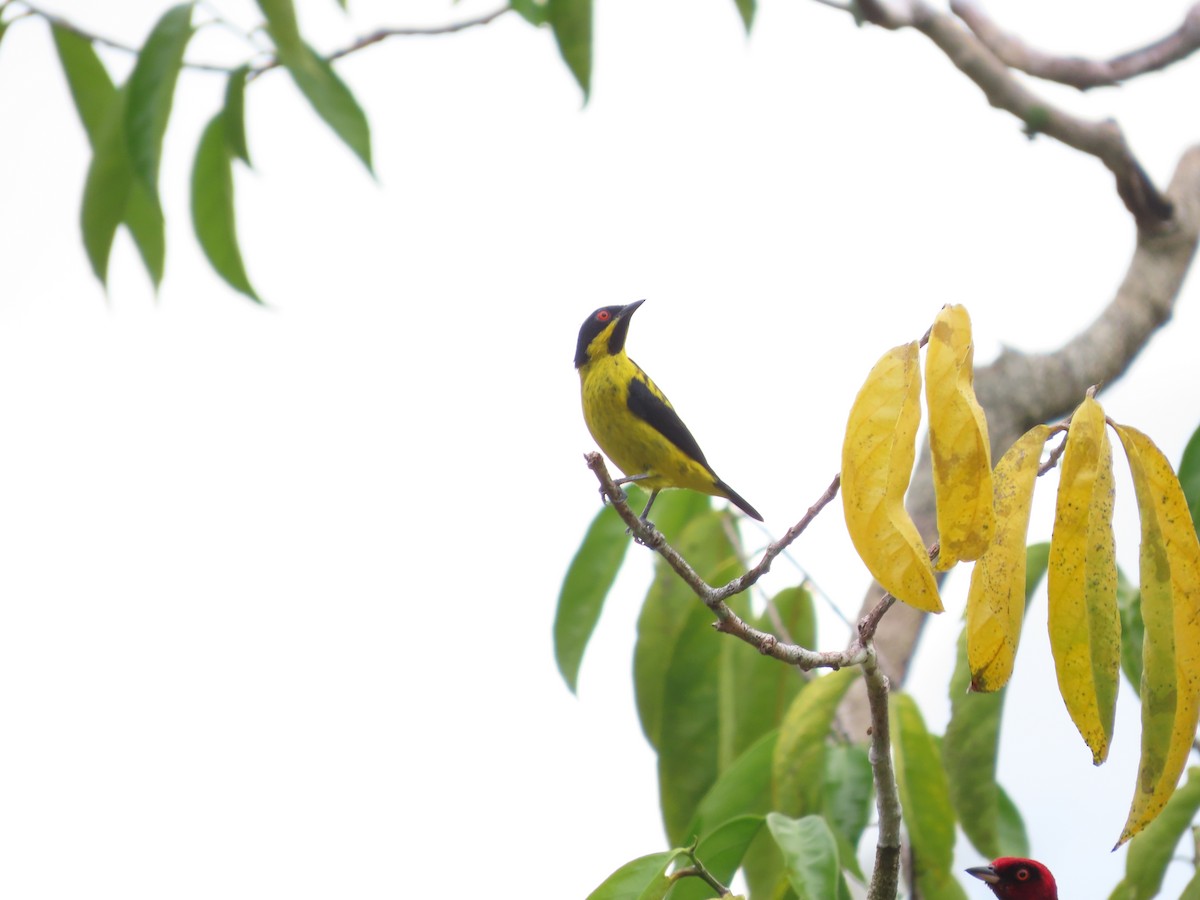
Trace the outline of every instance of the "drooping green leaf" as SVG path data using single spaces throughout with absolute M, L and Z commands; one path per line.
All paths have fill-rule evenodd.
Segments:
M 193 167 L 191 189 L 193 223 L 198 240 L 213 269 L 232 287 L 256 302 L 262 303 L 248 280 L 237 239 L 233 194 L 234 190 L 231 157 L 226 142 L 222 111 L 212 118 L 202 133 Z
M 767 817 L 767 825 L 784 858 L 786 872 L 792 888 L 800 900 L 831 900 L 839 895 L 840 865 L 836 840 L 824 819 L 816 814 L 794 819 L 773 811 Z
M 589 895 L 587 900 L 662 900 L 672 885 L 666 874 L 668 868 L 681 851 L 673 850 L 647 855 L 631 861 L 620 867 Z
M 1183 490 L 1195 528 L 1200 533 L 1200 428 L 1196 429 L 1186 445 L 1177 473 L 1178 478 Z
M 81 224 L 84 245 L 94 272 L 102 284 L 106 284 L 109 257 L 116 229 L 124 217 L 133 177 L 128 158 L 121 115 L 124 93 L 122 88 L 97 136 L 94 153 L 85 179 L 81 212 Z
M 191 22 L 193 3 L 183 3 L 169 9 L 156 23 L 139 54 L 128 83 L 128 92 L 125 110 L 125 128 L 133 174 L 153 196 L 157 196 L 158 177 L 163 141 L 169 118 L 177 79 L 182 66 L 185 48 L 194 31 Z
M 803 675 L 797 669 L 763 657 L 756 649 L 740 641 L 724 641 L 721 689 L 725 741 L 721 748 L 722 767 L 766 733 L 777 729 L 787 708 L 804 683 Z M 814 646 L 815 612 L 810 594 L 801 586 L 781 590 L 772 600 L 774 616 L 765 612 L 751 620 L 751 624 L 784 640 L 791 640 L 810 648 Z
M 764 736 L 721 772 L 718 778 L 699 803 L 692 820 L 685 830 L 685 841 L 702 838 L 723 822 L 745 815 L 765 815 L 771 808 L 771 764 L 778 735 L 776 730 Z
M 299 89 L 317 113 L 335 133 L 360 159 L 373 175 L 369 124 L 362 109 L 351 91 L 335 72 L 329 62 L 318 55 L 301 37 L 292 0 L 256 0 L 267 20 L 268 31 L 275 44 L 279 59 L 291 76 Z
M 590 94 L 590 81 L 592 69 L 593 11 L 593 0 L 548 0 L 546 7 L 547 19 L 554 33 L 561 55 L 583 91 L 585 104 Z
M 822 813 L 838 841 L 841 862 L 859 881 L 865 880 L 857 859 L 856 849 L 874 810 L 872 802 L 873 792 L 873 776 L 867 749 L 863 745 L 838 743 L 828 747 L 826 753 Z
M 998 821 L 997 833 L 1002 855 L 1026 858 L 1030 856 L 1031 850 L 1023 818 L 1016 804 L 1002 787 L 998 787 Z
M 510 7 L 529 23 L 539 27 L 548 22 L 548 3 L 544 0 L 511 0 Z
M 1147 900 L 1158 895 L 1168 866 L 1178 844 L 1200 810 L 1200 768 L 1191 768 L 1185 785 L 1177 789 L 1159 815 L 1129 842 L 1125 876 L 1111 896 L 1123 900 Z
M 565 575 L 560 591 L 553 630 L 556 663 L 571 692 L 577 691 L 578 673 L 586 647 L 602 612 L 603 604 L 620 568 L 631 541 L 624 523 L 613 508 L 606 505 L 597 512 Z
M 1138 586 L 1130 582 L 1118 567 L 1117 601 L 1121 624 L 1121 669 L 1135 694 L 1140 694 L 1143 665 L 1143 658 L 1145 627 L 1142 616 L 1141 603 L 1141 594 Z
M 740 865 L 748 847 L 760 831 L 764 821 L 763 815 L 738 817 L 725 822 L 700 841 L 695 851 L 696 857 L 716 880 L 727 886 Z M 686 877 L 677 880 L 668 895 L 669 900 L 706 900 L 716 896 L 716 892 L 707 882 L 697 877 Z
M 53 25 L 51 30 L 55 45 L 75 106 L 91 145 L 95 149 L 117 94 L 113 82 L 91 43 L 76 33 L 58 25 Z
M 753 22 L 756 10 L 756 0 L 735 0 L 736 5 L 747 34 L 751 32 Z
M 911 842 L 918 887 L 922 896 L 935 896 L 951 890 L 945 882 L 955 883 L 950 874 L 953 858 L 956 819 L 950 799 L 948 781 L 937 743 L 927 729 L 914 699 L 907 694 L 895 693 L 890 696 L 890 705 L 896 775 L 905 825 Z
M 810 680 L 799 692 L 786 713 L 782 724 L 773 762 L 774 809 L 789 814 L 819 813 L 822 803 L 822 783 L 825 772 L 826 745 L 834 715 L 845 692 L 858 676 L 858 668 L 847 668 Z
M 231 155 L 242 160 L 247 166 L 251 166 L 245 129 L 245 91 L 249 67 L 245 65 L 232 72 L 227 81 L 223 110 L 224 136 L 226 147 Z

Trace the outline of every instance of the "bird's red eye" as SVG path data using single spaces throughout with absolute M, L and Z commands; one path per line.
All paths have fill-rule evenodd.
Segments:
M 1026 868 L 1021 868 L 1016 871 L 1016 876 L 1019 881 L 1024 881 L 1029 879 L 1030 875 L 1030 870 Z
M 601 310 L 597 312 L 596 317 L 597 321 L 603 322 L 608 321 L 610 317 L 610 313 L 606 310 Z

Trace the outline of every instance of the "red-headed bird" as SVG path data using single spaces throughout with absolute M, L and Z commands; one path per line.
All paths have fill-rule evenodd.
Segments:
M 1058 900 L 1057 888 L 1053 875 L 1043 864 L 1030 859 L 1003 857 L 993 861 L 990 865 L 968 868 L 967 873 L 987 883 L 993 893 L 1002 900 Z

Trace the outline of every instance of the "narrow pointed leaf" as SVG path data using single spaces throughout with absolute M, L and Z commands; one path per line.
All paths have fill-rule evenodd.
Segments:
M 224 126 L 224 136 L 226 147 L 231 155 L 242 160 L 247 166 L 251 166 L 245 129 L 245 90 L 249 67 L 245 65 L 232 72 L 227 82 L 222 119 Z
M 224 137 L 223 113 L 219 113 L 210 120 L 202 134 L 193 167 L 191 190 L 193 224 L 199 242 L 212 267 L 230 286 L 257 302 L 261 302 L 248 280 L 237 239 L 233 193 L 234 189 L 231 159 Z
M 76 109 L 91 145 L 95 148 L 117 95 L 113 82 L 91 43 L 76 33 L 55 24 L 51 29 L 57 53 L 65 75 Z
M 1119 617 L 1116 600 L 1116 566 L 1112 526 L 1113 492 L 1112 456 L 1102 407 L 1090 396 L 1074 411 L 1062 460 L 1049 564 L 1049 634 L 1059 688 L 1070 715 L 1092 753 L 1096 765 L 1106 760 L 1112 734 L 1120 662 Z
M 895 597 L 925 612 L 940 612 L 942 608 L 932 568 L 923 542 L 904 506 L 904 498 L 914 466 L 916 433 L 920 419 L 920 375 L 917 342 L 890 349 L 873 367 L 852 406 L 842 451 L 841 490 L 847 527 L 856 550 L 875 579 Z
M 995 501 L 995 524 L 992 542 L 977 562 L 972 572 L 966 610 L 966 643 L 973 690 L 994 692 L 1006 684 L 1011 674 L 1023 619 L 1026 595 L 1026 542 L 1032 499 L 1042 448 L 1050 432 L 1046 425 L 1038 425 L 1027 432 L 1006 452 L 997 465 L 993 480 Z
M 98 133 L 92 159 L 85 179 L 81 211 L 81 226 L 84 245 L 94 272 L 102 284 L 106 284 L 109 258 L 117 227 L 124 218 L 133 179 L 124 138 L 122 115 L 124 91 L 120 91 L 111 107 L 109 115 Z
M 128 83 L 128 93 L 125 111 L 125 130 L 134 175 L 151 194 L 156 197 L 163 141 L 172 107 L 175 88 L 187 44 L 194 32 L 191 22 L 192 3 L 183 3 L 169 9 L 156 23 L 139 54 Z
M 1140 693 L 1142 712 L 1142 745 L 1136 791 L 1120 842 L 1129 839 L 1153 820 L 1173 793 L 1190 754 L 1200 718 L 1200 548 L 1183 492 L 1167 459 L 1146 435 L 1125 425 L 1115 427 L 1128 458 L 1141 518 L 1140 607 L 1145 632 Z
M 674 850 L 650 854 L 631 861 L 620 867 L 589 895 L 587 900 L 663 900 L 672 883 L 665 873 L 681 851 Z
M 812 815 L 797 819 L 773 812 L 767 816 L 767 825 L 783 856 L 788 879 L 799 900 L 829 900 L 839 895 L 840 867 L 836 841 L 826 822 L 820 816 Z
M 735 0 L 737 8 L 747 34 L 751 32 L 756 10 L 756 0 Z
M 798 815 L 820 812 L 822 804 L 822 782 L 825 771 L 826 743 L 834 715 L 845 692 L 858 676 L 857 668 L 846 668 L 811 680 L 803 687 L 789 708 L 782 723 L 773 761 L 774 808 L 783 813 Z
M 538 26 L 548 23 L 548 3 L 544 0 L 511 0 L 510 7 L 531 24 Z
M 1135 692 L 1140 694 L 1140 687 L 1143 669 L 1143 652 L 1145 637 L 1145 630 L 1141 612 L 1141 600 L 1139 588 L 1130 582 L 1118 566 L 1118 585 L 1117 589 L 1118 607 L 1121 624 L 1121 667 L 1128 683 Z
M 1159 816 L 1131 841 L 1127 855 L 1125 876 L 1112 896 L 1129 900 L 1148 900 L 1159 895 L 1166 871 L 1184 834 L 1192 824 L 1200 807 L 1200 769 L 1193 768 L 1189 771 L 1186 783 L 1174 793 Z
M 1198 428 L 1190 438 L 1182 456 L 1178 472 L 1179 480 L 1189 507 L 1194 526 L 1200 532 L 1200 428 Z
M 546 7 L 546 17 L 552 29 L 562 57 L 581 88 L 586 102 L 590 93 L 590 80 L 592 71 L 593 15 L 593 0 L 548 0 Z
M 1001 855 L 1028 858 L 1031 853 L 1027 832 L 1021 813 L 1015 803 L 1003 788 L 998 788 L 998 841 Z
M 318 55 L 301 37 L 292 0 L 256 0 L 267 20 L 269 33 L 275 44 L 279 59 L 311 106 L 342 141 L 357 155 L 368 170 L 373 172 L 369 126 L 365 114 L 351 91 L 335 72 L 329 62 Z
M 728 885 L 739 867 L 748 848 L 762 828 L 765 818 L 761 815 L 739 817 L 726 821 L 701 840 L 695 850 L 696 857 L 717 881 Z M 699 877 L 685 877 L 677 880 L 667 896 L 671 900 L 708 900 L 716 894 L 711 886 Z
M 976 398 L 973 383 L 973 345 L 969 315 L 962 305 L 947 305 L 940 310 L 932 328 L 927 349 L 925 374 L 926 398 L 929 415 L 929 436 L 940 550 L 937 565 L 939 571 L 949 570 L 960 560 L 974 560 L 984 553 L 991 541 L 994 519 L 991 457 L 986 418 Z
M 938 746 L 926 727 L 914 700 L 908 694 L 896 693 L 890 699 L 897 783 L 905 825 L 911 842 L 918 886 L 923 896 L 950 891 L 946 885 L 952 864 L 956 821 L 949 794 L 949 787 Z

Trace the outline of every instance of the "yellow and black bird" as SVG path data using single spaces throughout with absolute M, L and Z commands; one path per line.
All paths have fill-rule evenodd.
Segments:
M 580 328 L 575 363 L 581 379 L 582 403 L 586 425 L 602 450 L 626 475 L 617 484 L 636 482 L 652 491 L 640 518 L 645 520 L 660 490 L 667 488 L 684 488 L 727 499 L 757 521 L 763 517 L 714 472 L 697 443 L 664 394 L 624 351 L 631 316 L 644 301 L 640 300 L 630 304 L 602 307 L 591 314 Z

